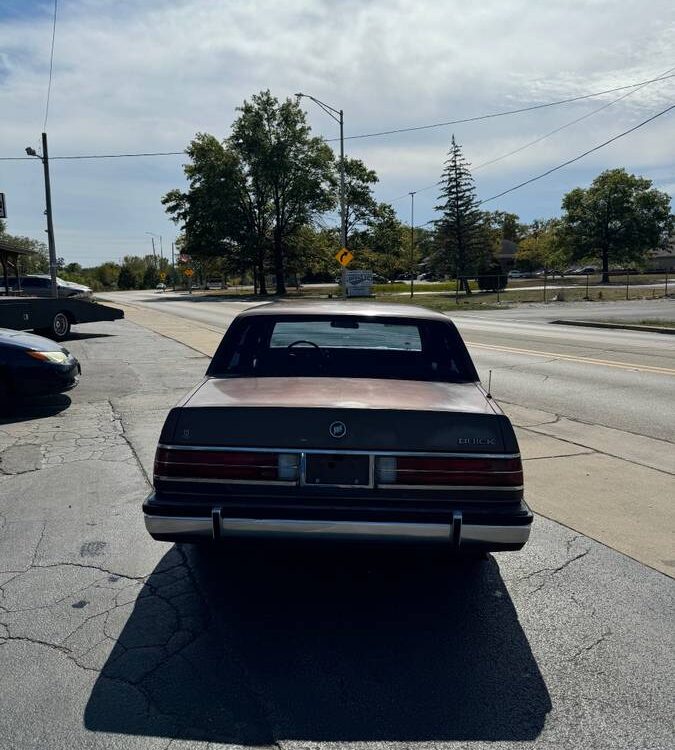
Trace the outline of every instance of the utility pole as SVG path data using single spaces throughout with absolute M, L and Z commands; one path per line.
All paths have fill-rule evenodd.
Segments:
M 346 198 L 344 150 L 344 115 L 342 109 L 338 110 L 310 95 L 298 92 L 295 96 L 299 99 L 303 97 L 311 100 L 317 104 L 321 109 L 333 119 L 339 123 L 340 131 L 340 208 L 341 230 L 341 242 L 342 248 L 347 248 Z
M 414 292 L 414 279 L 415 275 L 414 270 L 414 204 L 414 198 L 416 191 L 408 193 L 411 197 L 411 244 L 410 271 L 411 275 L 410 284 L 410 296 L 412 299 Z
M 341 108 L 339 112 L 340 138 L 340 151 L 341 155 L 340 166 L 340 203 L 341 225 L 341 232 L 342 248 L 347 249 L 347 230 L 346 217 L 345 194 L 345 172 L 344 149 L 344 120 L 343 111 Z
M 174 256 L 175 248 L 175 244 L 173 241 L 171 245 L 172 261 L 172 281 L 173 291 L 175 292 L 176 288 L 175 283 L 175 260 Z
M 38 158 L 42 161 L 44 172 L 47 227 L 51 284 L 51 293 L 52 297 L 58 297 L 57 277 L 57 263 L 52 212 L 50 178 L 49 172 L 48 151 L 47 134 L 42 132 L 42 157 L 31 147 L 27 147 L 25 150 L 28 156 L 33 156 Z

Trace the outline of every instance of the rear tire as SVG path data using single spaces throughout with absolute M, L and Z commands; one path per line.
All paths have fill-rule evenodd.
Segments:
M 69 335 L 71 326 L 71 321 L 67 312 L 63 311 L 59 311 L 53 316 L 50 327 L 47 328 L 35 329 L 35 333 L 52 339 L 56 341 L 62 341 Z
M 70 332 L 71 322 L 66 312 L 62 311 L 58 311 L 54 316 L 51 327 L 52 336 L 55 340 L 60 341 L 66 338 Z

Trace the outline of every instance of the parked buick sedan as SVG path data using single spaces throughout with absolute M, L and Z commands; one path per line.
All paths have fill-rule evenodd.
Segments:
M 232 321 L 203 379 L 167 416 L 160 438 L 154 465 L 154 491 L 143 504 L 147 530 L 155 540 L 202 541 L 252 536 L 437 542 L 459 551 L 521 549 L 528 539 L 533 516 L 524 501 L 522 464 L 514 431 L 507 417 L 481 385 L 468 352 L 453 323 L 446 316 L 411 306 L 326 303 L 309 305 L 280 303 L 248 309 Z

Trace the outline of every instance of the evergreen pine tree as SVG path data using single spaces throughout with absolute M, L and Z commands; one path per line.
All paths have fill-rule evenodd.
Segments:
M 480 210 L 469 165 L 453 135 L 441 180 L 442 189 L 439 198 L 440 203 L 435 209 L 443 214 L 435 223 L 440 266 L 460 280 L 461 286 L 468 295 L 470 291 L 467 277 L 477 273 L 486 253 L 486 238 L 483 214 Z

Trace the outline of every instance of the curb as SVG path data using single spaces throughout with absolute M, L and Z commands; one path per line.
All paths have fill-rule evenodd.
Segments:
M 600 322 L 580 320 L 554 320 L 550 322 L 551 324 L 608 329 L 616 329 L 649 332 L 671 335 L 675 335 L 675 328 L 653 326 L 649 326 L 634 324 Z

